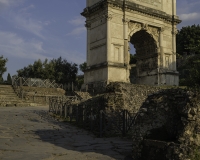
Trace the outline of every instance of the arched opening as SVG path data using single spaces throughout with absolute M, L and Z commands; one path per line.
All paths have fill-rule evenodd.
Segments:
M 132 35 L 130 39 L 130 48 L 133 48 L 133 51 L 135 48 L 135 53 L 134 57 L 136 60 L 135 68 L 134 70 L 134 65 L 131 65 L 130 78 L 131 83 L 147 84 L 151 84 L 154 85 L 158 83 L 158 79 L 156 75 L 158 66 L 158 54 L 156 41 L 154 39 L 151 34 L 150 34 L 145 30 L 140 30 Z M 135 77 L 135 81 L 133 81 L 133 77 Z M 134 74 L 136 75 L 131 75 Z M 135 69 L 135 73 L 134 71 Z
M 130 81 L 133 85 L 134 84 L 136 83 L 136 78 L 137 74 L 136 69 L 136 65 L 137 61 L 136 56 L 136 50 L 134 46 L 134 45 L 129 42 L 129 52 L 130 60 L 129 58 L 130 72 L 130 77 L 129 75 Z

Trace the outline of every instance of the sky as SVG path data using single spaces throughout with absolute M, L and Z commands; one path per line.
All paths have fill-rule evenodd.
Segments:
M 80 64 L 86 61 L 86 28 L 84 27 L 85 19 L 80 14 L 86 6 L 86 0 L 0 0 L 0 55 L 2 55 L 8 59 L 7 66 L 7 72 L 3 76 L 5 80 L 8 73 L 15 75 L 17 70 L 21 69 L 39 59 L 43 60 L 48 59 L 50 60 L 59 58 L 60 56 L 70 62 Z M 179 30 L 184 26 L 196 24 L 200 24 L 200 0 L 177 0 L 177 14 L 183 22 L 177 26 Z

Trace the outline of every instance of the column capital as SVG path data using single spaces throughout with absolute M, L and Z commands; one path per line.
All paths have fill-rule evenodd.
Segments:
M 149 26 L 148 24 L 143 23 L 142 26 L 142 30 L 148 30 Z
M 174 35 L 177 35 L 178 34 L 178 30 L 176 29 L 175 29 L 171 32 L 173 36 Z
M 161 33 L 165 31 L 165 27 L 160 27 L 158 31 Z
M 122 20 L 124 24 L 127 24 L 131 21 L 127 18 L 123 18 Z

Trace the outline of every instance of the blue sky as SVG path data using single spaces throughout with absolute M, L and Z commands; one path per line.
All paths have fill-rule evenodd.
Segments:
M 30 64 L 39 59 L 44 60 L 45 58 L 50 59 L 57 58 L 61 56 L 71 62 L 79 64 L 84 62 L 86 59 L 86 30 L 84 26 L 85 20 L 80 14 L 84 9 L 86 4 L 85 0 L 0 0 L 0 54 L 7 58 L 8 58 L 7 71 L 3 77 L 6 78 L 8 72 L 12 75 L 16 74 L 16 70 L 20 69 Z M 178 27 L 179 30 L 183 26 L 195 24 L 200 24 L 200 0 L 177 0 L 177 14 L 183 21 Z

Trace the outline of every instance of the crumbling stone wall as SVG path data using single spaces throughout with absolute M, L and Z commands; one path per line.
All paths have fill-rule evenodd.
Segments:
M 114 110 L 121 109 L 125 109 L 133 113 L 137 113 L 137 112 L 142 105 L 145 101 L 148 96 L 154 93 L 158 92 L 164 88 L 160 87 L 144 85 L 141 85 L 126 83 L 113 82 L 108 85 L 107 85 L 105 94 L 104 95 L 105 102 L 107 107 L 112 109 Z
M 185 89 L 170 87 L 160 87 L 141 85 L 137 85 L 125 83 L 120 83 L 114 82 L 107 85 L 105 93 L 97 95 L 89 99 L 85 98 L 81 103 L 86 107 L 93 110 L 94 114 L 98 115 L 101 110 L 117 110 L 126 109 L 131 112 L 136 114 L 132 129 L 133 131 L 132 135 L 133 141 L 133 153 L 132 158 L 135 160 L 198 160 L 200 156 L 200 95 L 198 92 Z M 88 97 L 88 94 L 84 94 L 76 93 L 83 97 Z
M 133 128 L 133 160 L 141 160 L 145 159 L 152 160 L 168 160 L 172 159 L 177 160 L 184 160 L 192 158 L 190 157 L 200 156 L 200 150 L 198 150 L 200 143 L 200 94 L 196 92 L 189 91 L 182 89 L 170 89 L 166 90 L 162 90 L 152 95 L 149 95 L 139 110 Z

